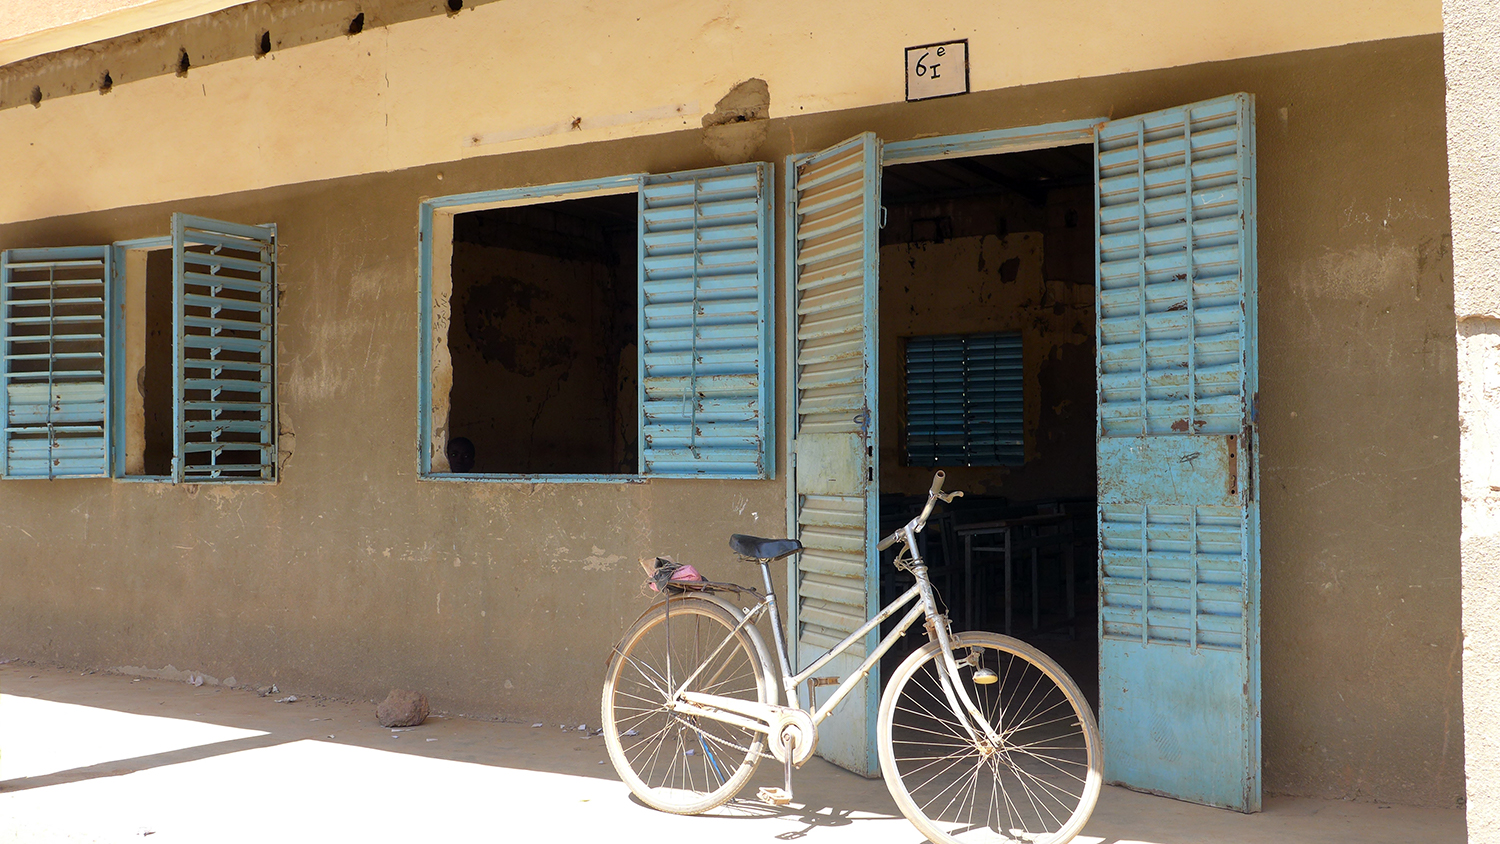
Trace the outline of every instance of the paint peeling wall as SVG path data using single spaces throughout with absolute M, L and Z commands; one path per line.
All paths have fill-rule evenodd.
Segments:
M 0 644 L 11 654 L 83 666 L 148 666 L 374 699 L 394 685 L 424 688 L 439 708 L 476 714 L 591 720 L 608 647 L 644 605 L 636 557 L 664 552 L 718 577 L 754 581 L 724 548 L 729 532 L 778 533 L 785 528 L 784 480 L 585 485 L 424 483 L 417 480 L 417 203 L 426 196 L 713 164 L 700 128 L 580 146 L 481 156 L 419 167 L 363 117 L 352 129 L 293 110 L 276 118 L 241 96 L 250 87 L 209 87 L 197 97 L 240 107 L 271 133 L 296 122 L 301 147 L 268 135 L 266 152 L 241 158 L 195 129 L 180 134 L 169 109 L 150 136 L 180 141 L 172 149 L 123 146 L 103 164 L 89 151 L 100 126 L 157 116 L 116 94 L 0 113 L 0 156 L 29 172 L 45 169 L 18 137 L 48 146 L 56 178 L 29 180 L 8 197 L 0 245 L 73 245 L 165 234 L 172 209 L 280 227 L 280 415 L 296 442 L 278 486 L 235 489 L 87 481 L 0 483 Z M 890 103 L 791 117 L 802 106 L 855 103 L 867 87 L 820 77 L 826 100 L 768 71 L 773 110 L 759 158 L 822 148 L 867 129 L 890 140 L 1153 110 L 1243 90 L 1257 95 L 1262 363 L 1265 783 L 1271 792 L 1452 806 L 1464 792 L 1459 663 L 1458 406 L 1444 137 L 1442 39 L 1430 36 L 1176 68 L 1031 85 L 915 104 Z M 400 120 L 524 125 L 554 105 L 543 90 L 512 116 L 483 86 L 455 99 L 401 80 L 403 69 L 433 57 L 408 47 L 361 59 L 360 74 L 372 86 L 390 69 Z M 349 82 L 290 70 L 309 103 L 341 101 Z M 391 171 L 262 189 L 269 181 L 321 178 L 376 164 Z M 635 107 L 631 97 L 600 84 L 594 109 Z M 200 146 L 234 167 L 178 166 Z M 715 99 L 733 83 L 708 72 Z M 699 55 L 735 52 L 706 39 Z M 749 50 L 733 66 L 739 76 L 756 60 Z M 128 207 L 57 217 L 104 204 Z M 145 205 L 186 191 L 194 199 Z
M 950 203 L 913 212 L 930 218 L 952 220 L 953 236 L 947 240 L 883 244 L 881 252 L 881 408 L 881 491 L 921 495 L 930 485 L 932 468 L 905 466 L 901 422 L 904 337 L 1016 330 L 1022 334 L 1025 465 L 1014 467 L 946 467 L 950 487 L 975 495 L 1003 496 L 1013 502 L 1051 498 L 1093 498 L 1095 468 L 1092 192 L 1087 188 L 1053 190 L 1046 204 L 1038 207 L 1021 201 Z M 910 216 L 893 212 L 882 237 L 900 236 Z M 964 234 L 985 229 L 1006 230 L 1004 234 Z

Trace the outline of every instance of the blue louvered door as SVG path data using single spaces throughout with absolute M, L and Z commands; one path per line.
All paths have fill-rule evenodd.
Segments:
M 877 385 L 878 220 L 880 193 L 880 141 L 869 133 L 809 157 L 794 157 L 788 161 L 788 301 L 793 385 L 788 392 L 794 440 L 789 495 L 789 528 L 805 547 L 789 572 L 791 625 L 795 666 L 799 671 L 860 626 L 879 605 L 878 560 L 874 551 L 878 530 L 876 393 Z M 880 686 L 876 670 L 820 727 L 819 754 L 836 764 L 870 777 L 879 772 L 874 743 L 875 711 Z M 873 633 L 829 664 L 826 676 L 850 677 L 879 639 Z
M 1097 295 L 1100 648 L 1100 722 L 1105 742 L 1106 780 L 1190 801 L 1252 812 L 1260 808 L 1259 577 L 1254 404 L 1257 389 L 1253 100 L 1244 94 L 1102 124 L 1096 140 L 1098 240 Z
M 639 194 L 639 332 L 640 472 L 656 476 L 768 477 L 772 470 L 769 448 L 771 430 L 769 280 L 771 226 L 769 208 L 770 163 L 750 164 L 691 172 L 643 176 Z
M 235 224 L 175 213 L 172 218 L 174 313 L 175 448 L 173 475 L 178 482 L 274 481 L 277 451 L 275 403 L 275 226 Z
M 0 258 L 0 352 L 0 382 L 4 385 L 0 395 L 0 477 L 17 478 L 107 477 L 109 415 L 107 381 L 109 349 L 108 311 L 111 250 L 105 246 L 80 247 L 8 250 Z

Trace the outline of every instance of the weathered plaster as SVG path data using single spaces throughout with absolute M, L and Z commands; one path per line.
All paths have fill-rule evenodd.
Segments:
M 775 94 L 771 117 L 824 113 L 904 100 L 903 47 L 950 35 L 970 38 L 972 87 L 977 92 L 1441 31 L 1439 11 L 1431 0 L 1308 3 L 1291 0 L 1138 3 L 1127 0 L 996 4 L 974 0 L 943 4 L 888 4 L 877 14 L 851 14 L 847 4 L 768 0 L 707 4 L 685 0 L 596 4 L 563 14 L 552 0 L 493 1 L 453 15 L 429 13 L 436 3 L 399 2 L 401 8 L 420 6 L 425 15 L 343 36 L 354 0 L 339 0 L 340 15 L 273 31 L 277 47 L 264 57 L 249 54 L 273 15 L 291 14 L 303 4 L 250 4 L 181 24 L 141 77 L 120 76 L 107 96 L 56 96 L 43 89 L 41 106 L 0 109 L 0 158 L 18 172 L 47 172 L 47 180 L 27 180 L 0 194 L 0 223 L 406 168 L 464 158 L 674 131 L 699 125 L 702 110 L 743 79 L 761 78 Z M 132 53 L 123 45 L 102 56 L 58 57 L 82 68 L 66 93 Z M 24 101 L 36 85 L 24 76 L 6 77 L 10 100 Z M 198 59 L 183 77 L 173 72 L 181 50 Z M 334 33 L 299 45 L 303 26 Z M 203 66 L 201 56 L 225 52 L 238 57 Z M 150 132 L 131 121 L 150 114 Z M 305 4 L 315 12 L 334 2 Z
M 1500 7 L 1488 0 L 1445 0 L 1442 11 L 1449 34 L 1445 41 L 1449 173 L 1453 231 L 1454 305 L 1457 327 L 1459 402 L 1461 429 L 1463 686 L 1469 841 L 1500 842 L 1500 469 L 1495 456 L 1500 445 L 1500 146 L 1500 84 Z

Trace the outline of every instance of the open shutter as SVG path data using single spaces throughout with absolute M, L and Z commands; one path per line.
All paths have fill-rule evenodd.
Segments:
M 639 194 L 640 258 L 639 332 L 640 472 L 651 475 L 763 478 L 772 474 L 769 443 L 771 430 L 769 280 L 771 226 L 768 195 L 771 166 L 765 162 L 691 172 L 644 176 Z
M 861 625 L 878 607 L 878 500 L 876 484 L 878 448 L 875 418 L 878 379 L 875 334 L 877 323 L 881 152 L 878 138 L 867 133 L 812 156 L 788 160 L 789 340 L 793 348 L 790 420 L 794 432 L 793 463 L 789 485 L 789 528 L 805 547 L 789 571 L 792 640 L 797 671 L 804 668 Z M 819 729 L 819 754 L 836 764 L 870 777 L 879 771 L 874 742 L 875 710 L 880 687 L 878 666 Z M 878 629 L 828 664 L 828 675 L 849 678 L 878 642 Z
M 177 481 L 274 481 L 277 449 L 274 401 L 275 225 L 248 226 L 174 213 L 172 220 L 174 307 L 175 443 L 174 476 Z
M 1252 98 L 1244 94 L 1103 124 L 1097 134 L 1098 265 L 1097 274 L 1099 543 L 1101 726 L 1105 738 L 1106 780 L 1195 802 L 1255 812 L 1260 807 L 1259 575 L 1254 413 L 1256 391 L 1254 142 Z
M 0 368 L 4 389 L 0 393 L 0 445 L 0 476 L 11 478 L 103 477 L 108 475 L 108 410 L 106 378 L 109 334 L 106 322 L 111 251 L 105 246 L 8 250 L 0 258 L 0 350 L 4 350 Z

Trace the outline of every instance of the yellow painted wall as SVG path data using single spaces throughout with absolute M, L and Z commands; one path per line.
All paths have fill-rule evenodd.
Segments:
M 865 4 L 765 0 L 713 3 L 668 0 L 574 5 L 537 0 L 507 0 L 288 49 L 123 84 L 104 96 L 78 94 L 0 111 L 0 158 L 11 172 L 41 174 L 0 191 L 0 223 L 393 170 L 463 158 L 693 128 L 733 84 L 755 76 L 770 83 L 772 118 L 836 111 L 903 100 L 903 47 L 949 39 L 970 39 L 973 90 L 979 91 L 1277 53 L 1441 31 L 1441 6 L 1436 0 L 1147 2 L 1080 0 L 882 4 L 877 15 Z M 203 41 L 241 36 L 220 23 L 202 28 Z

